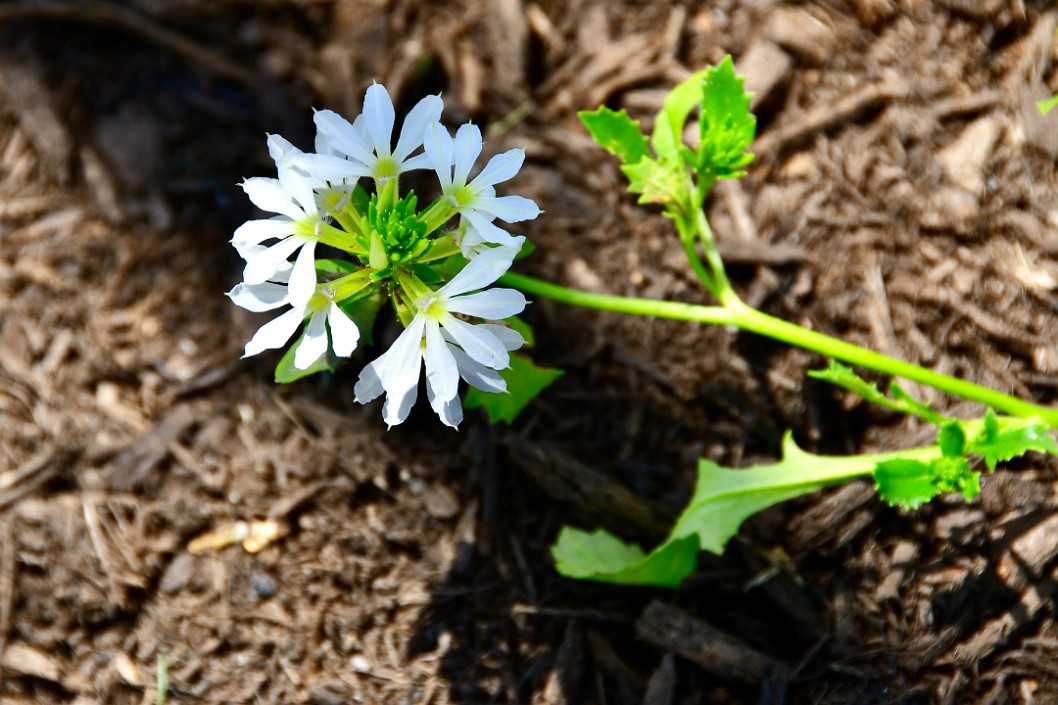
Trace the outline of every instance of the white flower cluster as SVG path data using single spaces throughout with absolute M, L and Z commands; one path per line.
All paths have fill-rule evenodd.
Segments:
M 361 339 L 357 313 L 390 301 L 405 328 L 388 351 L 363 368 L 355 388 L 357 402 L 366 403 L 385 393 L 384 420 L 391 426 L 405 421 L 415 401 L 423 366 L 429 403 L 444 423 L 455 428 L 463 417 L 458 391 L 459 378 L 486 392 L 503 393 L 507 386 L 498 371 L 509 367 L 509 352 L 525 344 L 521 334 L 500 322 L 522 312 L 527 300 L 518 290 L 487 288 L 508 270 L 525 241 L 494 224 L 496 219 L 510 223 L 533 219 L 541 212 L 532 200 L 518 196 L 497 196 L 495 186 L 515 176 L 524 161 L 524 152 L 516 148 L 493 157 L 472 179 L 470 175 L 482 150 L 482 133 L 473 123 L 461 126 L 453 138 L 440 121 L 443 104 L 438 96 L 425 97 L 407 115 L 394 148 L 391 144 L 395 120 L 393 102 L 383 85 L 373 84 L 366 92 L 362 114 L 351 123 L 330 110 L 316 112 L 316 153 L 302 152 L 278 135 L 268 136 L 268 148 L 278 170 L 278 178 L 251 177 L 241 185 L 255 206 L 276 216 L 247 222 L 237 229 L 231 242 L 246 263 L 242 281 L 228 294 L 234 303 L 253 312 L 287 309 L 260 328 L 246 346 L 244 357 L 286 346 L 307 320 L 294 352 L 293 365 L 306 371 L 327 356 L 350 357 Z M 418 212 L 416 195 L 399 196 L 399 177 L 411 170 L 432 168 L 440 182 L 439 196 L 426 208 Z M 317 260 L 317 245 L 329 247 L 337 256 Z

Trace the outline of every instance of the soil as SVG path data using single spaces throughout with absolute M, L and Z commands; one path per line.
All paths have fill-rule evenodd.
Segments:
M 547 549 L 563 525 L 606 526 L 632 540 L 652 541 L 688 497 L 697 457 L 736 466 L 775 459 L 785 428 L 807 449 L 831 453 L 889 450 L 931 440 L 929 429 L 864 405 L 804 376 L 823 359 L 730 330 L 601 314 L 535 301 L 528 316 L 537 331 L 536 360 L 567 371 L 510 429 L 471 413 L 457 434 L 420 408 L 405 425 L 386 431 L 378 405 L 355 405 L 351 386 L 370 349 L 333 375 L 276 387 L 273 356 L 238 359 L 261 318 L 238 310 L 222 296 L 239 278 L 240 262 L 226 241 L 253 212 L 237 182 L 272 172 L 263 137 L 278 132 L 307 149 L 312 139 L 311 106 L 356 115 L 366 85 L 383 81 L 405 111 L 426 92 L 443 92 L 449 126 L 471 118 L 486 130 L 488 153 L 524 145 L 528 163 L 507 191 L 532 196 L 547 212 L 524 229 L 538 250 L 519 265 L 528 273 L 591 290 L 705 303 L 667 221 L 626 194 L 617 165 L 588 139 L 575 114 L 605 102 L 649 123 L 667 87 L 730 52 L 758 95 L 759 134 L 748 178 L 717 188 L 707 207 L 739 293 L 771 314 L 1045 404 L 1058 402 L 1058 113 L 1041 118 L 1033 103 L 1058 89 L 1057 11 L 1045 0 L 721 0 L 699 3 L 568 0 L 350 0 L 22 2 L 0 4 L 0 703 L 154 703 L 157 661 L 165 660 L 171 703 L 670 704 L 1054 703 L 1058 697 L 1057 463 L 1035 456 L 997 470 L 973 503 L 946 497 L 914 512 L 884 507 L 867 484 L 856 483 L 769 510 L 749 521 L 723 557 L 704 556 L 697 574 L 677 591 L 575 583 L 555 574 Z M 563 481 L 583 475 L 599 486 L 623 488 L 649 512 L 618 514 Z M 980 412 L 923 389 L 913 390 L 953 414 Z

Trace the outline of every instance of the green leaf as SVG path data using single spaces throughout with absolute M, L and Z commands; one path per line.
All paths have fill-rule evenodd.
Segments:
M 830 359 L 827 369 L 809 371 L 807 376 L 825 381 L 845 389 L 859 396 L 865 400 L 892 410 L 917 416 L 933 424 L 940 425 L 953 420 L 934 411 L 928 404 L 912 397 L 894 382 L 889 385 L 889 398 L 881 392 L 876 385 L 861 378 L 852 369 Z
M 694 496 L 679 518 L 667 540 L 648 554 L 603 532 L 588 534 L 565 529 L 553 550 L 561 574 L 599 581 L 675 586 L 694 569 L 684 554 L 691 546 L 719 554 L 749 516 L 768 507 L 855 477 L 872 474 L 879 462 L 891 459 L 891 455 L 874 456 L 826 457 L 801 451 L 788 432 L 783 441 L 783 460 L 777 463 L 740 469 L 724 468 L 706 459 L 699 460 L 699 476 Z M 936 446 L 919 452 L 924 460 L 940 454 Z
M 911 459 L 902 459 L 898 458 L 879 463 L 874 472 L 877 492 L 884 501 L 891 505 L 897 505 L 909 508 L 916 508 L 929 501 L 940 492 L 934 481 L 929 463 Z
M 959 423 L 954 421 L 944 423 L 938 434 L 938 443 L 944 456 L 949 457 L 961 457 L 965 454 L 966 436 L 965 432 Z
M 666 97 L 661 111 L 657 114 L 651 138 L 651 144 L 659 160 L 670 162 L 679 162 L 679 147 L 683 144 L 682 135 L 684 126 L 690 114 L 702 101 L 702 84 L 708 73 L 709 69 L 699 71 L 672 89 Z
M 624 109 L 617 113 L 604 105 L 594 111 L 580 111 L 578 116 L 588 129 L 595 141 L 607 151 L 620 158 L 624 164 L 634 164 L 644 157 L 650 157 L 646 139 L 641 130 L 638 121 L 632 120 Z
M 1031 421 L 1007 417 L 998 418 L 990 408 L 986 413 L 984 421 L 984 433 L 979 437 L 972 440 L 968 445 L 967 452 L 982 455 L 990 472 L 994 470 L 997 462 L 1009 460 L 1030 451 L 1058 455 L 1058 445 L 1049 434 L 1050 428 L 1043 422 Z
M 686 178 L 682 166 L 660 163 L 648 157 L 644 157 L 634 164 L 625 164 L 620 167 L 630 181 L 629 191 L 641 194 L 638 202 L 642 204 L 652 203 L 665 204 L 679 203 L 681 195 L 685 190 Z
M 695 570 L 699 548 L 694 537 L 668 541 L 647 555 L 635 544 L 627 544 L 602 529 L 590 533 L 564 526 L 551 550 L 557 572 L 567 577 L 627 585 L 649 585 L 675 588 Z
M 746 152 L 755 135 L 756 119 L 749 108 L 752 95 L 743 89 L 744 79 L 736 74 L 731 57 L 727 56 L 720 64 L 707 70 L 701 88 L 701 140 L 698 152 L 697 168 L 700 174 L 722 179 L 740 177 L 746 173 L 741 169 L 753 160 L 754 155 Z
M 314 261 L 317 275 L 326 279 L 350 273 L 361 269 L 362 265 L 347 260 L 337 259 L 318 259 Z
M 1041 115 L 1046 115 L 1052 110 L 1058 106 L 1058 94 L 1048 99 L 1043 100 L 1037 103 L 1037 107 Z
M 304 333 L 298 338 L 296 343 L 287 349 L 276 368 L 274 378 L 276 383 L 288 384 L 307 376 L 320 372 L 333 372 L 337 363 L 330 350 L 306 369 L 302 370 L 295 367 L 294 363 L 295 351 L 304 338 Z
M 538 367 L 528 357 L 513 352 L 510 356 L 510 367 L 499 372 L 507 384 L 507 392 L 498 394 L 485 392 L 473 387 L 469 388 L 463 403 L 466 409 L 484 408 L 491 424 L 506 422 L 511 424 L 530 402 L 534 398 L 565 373 L 560 369 Z

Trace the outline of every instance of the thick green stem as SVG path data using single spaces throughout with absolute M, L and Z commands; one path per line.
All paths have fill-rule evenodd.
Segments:
M 515 287 L 528 294 L 542 296 L 567 304 L 613 312 L 718 325 L 729 325 L 768 337 L 854 365 L 924 384 L 950 394 L 989 406 L 999 412 L 1023 418 L 1040 418 L 1052 428 L 1058 429 L 1058 409 L 1051 409 L 966 381 L 932 371 L 793 324 L 755 310 L 733 296 L 722 306 L 707 306 L 591 293 L 567 288 L 521 274 L 509 273 L 500 278 L 500 283 Z

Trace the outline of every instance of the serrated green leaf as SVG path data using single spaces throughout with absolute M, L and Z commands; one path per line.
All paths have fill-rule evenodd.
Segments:
M 501 422 L 512 423 L 531 401 L 552 383 L 564 374 L 562 370 L 537 366 L 526 356 L 513 352 L 510 356 L 510 368 L 499 371 L 507 385 L 507 392 L 498 394 L 484 392 L 473 387 L 469 388 L 463 406 L 467 409 L 484 408 L 491 424 Z
M 980 473 L 970 469 L 969 461 L 964 457 L 946 456 L 941 458 L 934 459 L 930 464 L 930 471 L 933 482 L 939 492 L 960 492 L 968 501 L 980 493 Z
M 934 482 L 929 462 L 898 458 L 879 463 L 876 467 L 874 474 L 876 489 L 881 499 L 891 505 L 897 505 L 909 508 L 916 508 L 929 501 L 941 492 Z
M 578 116 L 588 129 L 595 141 L 607 151 L 618 157 L 626 164 L 634 164 L 644 157 L 650 156 L 646 138 L 642 133 L 638 121 L 632 120 L 624 109 L 617 113 L 604 105 L 594 111 L 580 111 Z
M 640 194 L 639 203 L 675 204 L 679 202 L 684 189 L 686 179 L 682 167 L 660 163 L 646 156 L 633 165 L 625 164 L 620 167 L 630 181 L 629 191 Z
M 302 370 L 295 367 L 294 360 L 296 350 L 304 338 L 304 333 L 298 337 L 295 344 L 289 347 L 278 363 L 274 375 L 274 382 L 282 384 L 288 384 L 310 375 L 320 372 L 333 372 L 337 363 L 330 350 L 306 369 Z
M 682 143 L 683 129 L 690 114 L 702 101 L 702 84 L 709 69 L 695 72 L 690 77 L 673 88 L 666 97 L 661 111 L 657 114 L 651 138 L 651 144 L 659 160 L 669 162 L 679 162 L 678 150 Z
M 990 409 L 984 421 L 985 432 L 981 437 L 971 440 L 967 446 L 967 453 L 982 455 L 990 472 L 995 469 L 997 462 L 1006 461 L 1032 451 L 1054 455 L 1058 455 L 1058 445 L 1049 434 L 1050 428 L 1043 422 L 1026 422 L 1021 419 L 999 419 Z M 1003 421 L 1008 421 L 1014 425 L 1003 428 Z
M 731 57 L 727 56 L 720 64 L 707 70 L 701 88 L 701 138 L 698 154 L 697 169 L 701 175 L 721 179 L 738 177 L 744 175 L 742 168 L 751 162 L 755 156 L 746 152 L 755 135 L 756 119 L 749 108 L 752 95 L 744 90 L 744 79 L 736 74 Z
M 671 540 L 646 555 L 638 545 L 625 543 L 602 529 L 589 533 L 565 526 L 551 549 L 557 572 L 567 577 L 627 585 L 649 585 L 675 588 L 687 577 L 693 573 L 696 566 L 699 549 L 695 537 Z
M 933 424 L 940 425 L 953 420 L 938 413 L 927 404 L 912 397 L 895 383 L 890 384 L 890 398 L 882 393 L 875 384 L 862 379 L 852 369 L 831 359 L 826 370 L 814 370 L 807 372 L 808 376 L 825 381 L 845 389 L 870 402 L 892 410 L 917 416 Z

